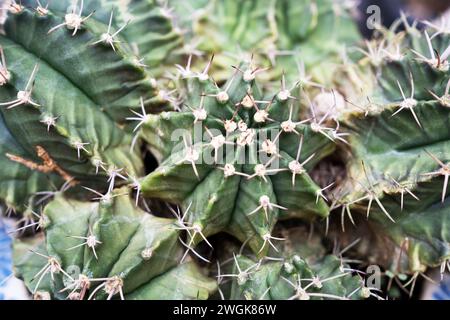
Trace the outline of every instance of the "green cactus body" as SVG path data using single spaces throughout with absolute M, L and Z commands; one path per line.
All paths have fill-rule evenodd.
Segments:
M 429 51 L 434 49 L 442 54 L 448 44 L 448 35 L 437 35 L 431 42 L 432 48 L 428 48 L 426 35 L 414 29 L 408 31 L 402 41 L 398 45 L 402 54 L 394 57 L 388 54 L 379 61 L 370 55 L 368 59 L 374 66 L 378 88 L 373 94 L 370 106 L 365 110 L 344 114 L 342 123 L 351 134 L 349 139 L 352 155 L 348 163 L 348 177 L 343 193 L 347 195 L 345 199 L 354 209 L 363 211 L 380 230 L 379 238 L 387 236 L 400 248 L 407 250 L 406 261 L 402 261 L 400 268 L 406 271 L 421 272 L 428 266 L 437 266 L 450 258 L 449 219 L 447 192 L 449 134 L 448 129 L 449 110 L 446 104 L 448 75 L 447 61 L 443 60 L 438 67 L 438 61 L 424 61 L 420 55 L 429 56 Z M 388 49 L 395 45 L 388 40 L 385 45 Z
M 120 189 L 111 194 L 111 199 L 98 202 L 81 202 L 58 197 L 48 204 L 42 214 L 46 217 L 47 222 L 44 229 L 46 235 L 45 244 L 39 244 L 35 251 L 27 252 L 19 249 L 15 259 L 18 274 L 24 281 L 32 293 L 47 291 L 55 299 L 102 299 L 106 298 L 149 299 L 181 299 L 195 298 L 206 299 L 215 289 L 215 282 L 205 277 L 194 263 L 190 262 L 178 265 L 183 249 L 178 243 L 179 232 L 172 219 L 158 218 L 146 213 L 134 206 L 125 189 Z M 42 268 L 40 273 L 35 271 L 38 267 Z M 24 246 L 19 242 L 16 246 Z
M 259 263 L 243 256 L 239 256 L 235 258 L 235 263 L 233 267 L 235 275 L 231 290 L 231 299 L 266 300 L 287 300 L 336 299 L 341 300 L 362 298 L 361 291 L 365 288 L 359 276 L 352 276 L 351 273 L 342 270 L 343 266 L 338 258 L 334 256 L 327 256 L 322 259 L 317 261 L 315 265 L 311 266 L 297 254 L 286 259 L 282 262 L 275 262 Z
M 360 41 L 347 1 L 319 0 L 178 1 L 134 0 L 51 1 L 45 8 L 34 0 L 22 0 L 21 4 L 11 2 L 0 39 L 0 210 L 16 209 L 22 214 L 17 223 L 14 257 L 15 272 L 36 299 L 200 299 L 219 298 L 241 299 L 302 300 L 382 298 L 381 287 L 391 296 L 393 279 L 404 292 L 409 285 L 412 294 L 417 278 L 430 267 L 441 266 L 441 273 L 450 268 L 450 182 L 450 32 L 429 22 L 424 32 L 409 24 L 405 16 L 390 29 L 376 29 L 378 37 L 366 42 L 367 48 L 348 48 Z M 369 268 L 376 264 L 376 285 L 369 287 Z M 18 234 L 32 228 L 34 238 L 26 238 L 30 233 Z M 152 156 L 158 160 L 157 168 L 152 167 Z M 401 22 L 406 31 L 396 31 Z M 302 109 L 305 100 L 311 110 Z M 230 64 L 235 72 L 230 78 Z
M 231 299 L 266 300 L 300 300 L 333 299 L 341 300 L 366 298 L 365 294 L 370 293 L 373 288 L 366 287 L 362 278 L 358 275 L 352 273 L 352 269 L 345 263 L 345 258 L 341 255 L 327 255 L 325 247 L 321 243 L 322 239 L 318 233 L 309 233 L 306 228 L 298 227 L 293 227 L 286 229 L 277 227 L 275 232 L 281 234 L 283 240 L 277 248 L 271 248 L 267 259 L 257 260 L 244 253 L 237 255 L 233 254 L 232 258 L 224 257 L 222 267 L 218 269 L 219 289 L 222 295 Z M 231 285 L 224 280 L 231 279 Z
M 143 171 L 142 161 L 135 150 L 129 150 L 133 140 L 131 130 L 125 123 L 125 117 L 130 115 L 130 110 L 140 110 L 140 98 L 148 105 L 157 98 L 148 73 L 136 63 L 136 59 L 118 44 L 113 47 L 95 43 L 107 26 L 93 19 L 85 19 L 80 30 L 75 34 L 64 25 L 48 34 L 53 27 L 65 22 L 62 18 L 49 12 L 44 16 L 24 9 L 20 13 L 10 14 L 5 24 L 5 34 L 0 39 L 6 61 L 8 78 L 0 88 L 0 126 L 2 142 L 0 146 L 1 180 L 0 196 L 9 206 L 23 208 L 30 196 L 36 192 L 58 188 L 64 181 L 101 190 L 106 188 L 106 176 L 104 171 L 113 168 L 123 168 L 122 175 L 139 176 Z
M 110 34 L 114 34 L 117 30 L 122 29 L 117 35 L 117 40 L 139 58 L 140 63 L 151 68 L 153 76 L 157 76 L 162 74 L 163 70 L 162 65 L 172 64 L 179 60 L 179 56 L 182 52 L 182 39 L 181 34 L 174 22 L 169 9 L 165 8 L 155 0 L 133 0 L 129 1 L 113 0 L 91 0 L 83 2 L 82 15 L 87 16 L 93 12 L 95 12 L 92 18 L 106 25 L 111 23 L 112 29 Z M 62 0 L 60 1 L 52 1 L 45 7 L 50 11 L 60 16 L 64 17 L 70 10 L 75 2 L 71 0 Z M 28 7 L 36 7 L 35 0 L 25 0 L 21 3 Z M 81 1 L 78 1 L 78 8 L 81 8 Z
M 205 1 L 182 1 L 172 0 L 168 3 L 173 6 L 177 18 L 182 26 L 191 31 L 187 36 L 190 42 L 198 44 L 198 49 L 213 54 L 220 54 L 212 73 L 217 81 L 226 79 L 228 66 L 233 63 L 236 58 L 241 59 L 243 54 L 254 54 L 257 62 L 262 65 L 272 65 L 274 69 L 262 76 L 271 79 L 280 79 L 283 70 L 290 70 L 287 74 L 288 80 L 298 80 L 298 73 L 292 71 L 298 69 L 301 74 L 303 62 L 315 80 L 325 84 L 331 84 L 333 71 L 340 60 L 339 56 L 346 45 L 354 44 L 361 39 L 356 27 L 344 5 L 332 0 L 323 0 L 317 1 L 303 0 L 299 1 L 285 0 L 248 1 L 242 2 L 229 0 Z M 305 85 L 310 81 L 304 78 Z M 191 12 L 187 16 L 184 12 Z
M 247 241 L 255 252 L 264 253 L 267 248 L 265 237 L 269 236 L 276 219 L 292 217 L 328 216 L 328 208 L 325 202 L 317 196 L 319 189 L 306 172 L 320 159 L 330 153 L 334 147 L 331 136 L 325 137 L 298 120 L 298 104 L 295 99 L 285 92 L 262 96 L 249 66 L 241 66 L 243 74 L 239 71 L 219 89 L 207 75 L 203 80 L 201 74 L 186 80 L 184 108 L 179 112 L 168 112 L 152 116 L 142 126 L 142 136 L 150 145 L 153 152 L 158 155 L 161 161 L 160 167 L 141 181 L 143 195 L 182 204 L 187 211 L 186 220 L 205 237 L 225 230 L 242 241 Z M 299 150 L 302 139 L 303 141 L 299 159 Z M 270 166 L 278 161 L 277 167 Z M 194 243 L 201 239 L 199 234 Z

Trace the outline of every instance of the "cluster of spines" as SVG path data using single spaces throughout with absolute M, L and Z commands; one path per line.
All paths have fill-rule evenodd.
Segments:
M 367 214 L 369 214 L 372 202 L 377 203 L 386 216 L 392 220 L 389 214 L 383 206 L 376 193 L 371 182 L 367 176 L 368 187 L 364 187 L 367 194 L 359 199 L 341 204 L 339 200 L 335 201 L 333 208 L 342 207 L 342 218 L 346 212 L 353 223 L 350 211 L 351 205 L 364 200 L 368 201 Z M 373 64 L 378 66 L 385 61 L 400 61 L 404 57 L 398 45 L 376 48 L 369 47 L 367 54 Z M 289 164 L 289 168 L 280 169 L 292 171 L 292 183 L 295 184 L 295 176 L 303 172 L 306 161 L 299 163 L 299 158 L 303 136 L 296 131 L 293 121 L 289 118 L 280 125 L 283 132 L 293 132 L 300 136 L 300 141 L 296 161 Z M 406 96 L 400 83 L 398 85 L 401 95 L 398 107 L 394 115 L 405 109 L 410 111 L 416 124 L 421 127 L 420 120 L 413 111 L 418 101 L 414 99 L 414 79 L 410 76 L 411 96 Z M 5 106 L 13 108 L 25 104 L 30 104 L 39 107 L 38 103 L 32 100 L 32 81 L 37 71 L 37 66 L 30 77 L 28 85 L 23 91 L 19 91 L 16 100 L 5 103 Z M 447 49 L 442 55 L 437 55 L 430 49 L 430 58 L 417 53 L 418 59 L 439 71 L 446 71 L 448 67 L 447 59 L 449 54 Z M 241 102 L 242 106 L 248 105 L 256 110 L 254 118 L 255 122 L 265 122 L 271 120 L 266 110 L 272 101 L 264 101 L 266 108 L 258 108 L 259 101 L 255 101 L 249 93 Z M 440 166 L 436 171 L 422 174 L 426 176 L 436 176 L 440 175 L 444 177 L 444 184 L 442 192 L 442 201 L 444 200 L 450 171 L 448 164 L 444 164 L 434 155 L 429 153 L 430 158 Z M 320 120 L 315 117 L 311 122 L 311 129 L 322 134 L 335 141 L 338 133 L 334 128 L 328 128 L 322 124 L 326 117 Z M 261 177 L 264 182 L 266 170 L 260 165 L 253 175 L 237 172 L 232 165 L 226 164 L 222 169 L 227 177 L 235 174 L 250 178 Z M 114 187 L 115 178 L 119 177 L 129 181 L 129 179 L 120 174 L 121 169 L 114 168 L 108 171 L 109 179 L 109 185 L 107 194 L 99 194 L 99 200 L 109 200 L 110 193 Z M 63 25 L 72 30 L 75 36 L 86 17 L 82 17 L 74 12 L 74 17 L 66 17 Z M 401 209 L 403 209 L 403 197 L 408 194 L 417 199 L 412 189 L 395 180 L 393 182 L 401 196 Z M 229 99 L 228 88 L 212 93 L 205 93 L 202 99 L 212 95 L 219 103 L 226 103 Z M 189 148 L 186 142 L 186 156 L 184 160 L 192 164 L 194 173 L 198 176 L 195 166 L 198 154 L 195 150 Z M 207 113 L 200 103 L 199 108 L 191 109 L 195 122 L 201 122 L 207 118 Z M 233 141 L 227 141 L 225 136 L 210 136 L 211 140 L 209 145 L 215 149 Z M 0 80 L 5 83 L 9 81 L 10 75 L 7 69 L 5 58 L 2 53 L 2 64 L 0 70 Z M 255 208 L 249 215 L 263 210 L 267 215 L 267 210 L 271 206 L 270 199 L 260 197 L 260 207 Z M 118 32 L 111 34 L 108 27 L 108 32 L 98 41 L 111 46 L 115 51 L 114 36 Z M 430 91 L 431 95 L 444 106 L 449 106 L 448 84 L 445 91 L 441 97 Z M 262 69 L 249 69 L 241 71 L 244 80 L 253 81 L 255 74 Z M 293 98 L 282 83 L 282 88 L 275 98 L 282 101 Z M 224 129 L 231 132 L 239 128 L 239 124 L 230 119 L 224 121 Z M 41 122 L 49 128 L 55 125 L 57 118 L 45 114 Z M 73 145 L 77 150 L 79 159 L 81 151 L 85 151 L 86 142 L 74 141 Z M 208 81 L 208 65 L 204 71 L 193 75 L 201 81 Z M 9 10 L 13 13 L 19 13 L 23 8 L 14 3 Z M 271 150 L 273 154 L 277 154 L 277 149 L 272 149 L 273 145 L 268 142 L 264 144 L 265 151 Z M 139 119 L 130 118 L 130 120 L 147 121 L 144 106 Z M 35 10 L 41 15 L 46 15 L 49 11 L 44 7 L 40 6 Z M 96 170 L 105 166 L 100 159 L 95 159 Z M 134 178 L 132 183 L 139 193 L 140 187 L 139 180 Z M 439 27 L 429 25 L 437 29 L 437 34 L 432 35 L 431 39 L 443 32 Z M 425 33 L 428 43 L 431 43 L 430 37 Z M 324 197 L 321 191 L 318 196 Z M 270 244 L 270 233 L 267 240 Z M 197 232 L 201 235 L 201 231 L 197 228 Z M 373 105 L 369 99 L 370 107 Z M 246 141 L 243 136 L 242 142 Z M 185 223 L 182 228 L 186 228 Z M 189 65 L 184 71 L 188 70 Z
M 381 300 L 385 299 L 378 294 L 380 289 L 366 285 L 364 279 L 344 262 L 346 261 L 343 257 L 327 256 L 317 264 L 325 269 L 335 270 L 329 275 L 320 276 L 316 269 L 311 267 L 307 261 L 298 255 L 294 255 L 286 258 L 266 257 L 255 262 L 251 259 L 241 254 L 237 255 L 233 253 L 233 258 L 228 260 L 221 264 L 217 263 L 217 277 L 219 285 L 219 296 L 225 300 L 225 295 L 221 288 L 229 279 L 233 282 L 231 288 L 231 297 L 235 299 L 258 300 L 278 299 L 297 300 L 324 299 L 343 300 L 375 298 Z M 335 292 L 323 286 L 328 282 L 338 281 L 343 278 L 351 279 L 348 285 L 341 287 L 346 292 Z M 220 272 L 226 266 L 234 272 L 228 273 Z M 230 262 L 234 265 L 227 266 Z
M 213 61 L 213 56 L 204 68 L 199 72 L 191 70 L 191 56 L 188 61 L 186 66 L 177 65 L 181 79 L 187 83 L 187 101 L 191 100 L 197 101 L 196 105 L 187 105 L 188 101 L 178 111 L 192 115 L 192 126 L 197 125 L 204 126 L 207 134 L 206 140 L 199 143 L 193 143 L 190 136 L 183 138 L 184 150 L 184 157 L 179 160 L 178 164 L 185 163 L 191 165 L 193 173 L 200 179 L 196 165 L 201 157 L 203 148 L 210 148 L 214 153 L 215 164 L 212 166 L 222 171 L 225 179 L 236 176 L 249 180 L 257 178 L 263 183 L 267 183 L 271 175 L 275 175 L 280 172 L 290 172 L 292 188 L 296 183 L 296 177 L 307 172 L 305 166 L 314 158 L 313 153 L 301 161 L 302 149 L 304 141 L 304 135 L 300 132 L 308 126 L 312 132 L 322 135 L 335 144 L 337 141 L 346 142 L 343 138 L 344 134 L 338 131 L 339 127 L 328 127 L 326 123 L 334 110 L 335 104 L 322 115 L 316 115 L 314 103 L 310 102 L 311 118 L 304 120 L 298 120 L 294 105 L 299 103 L 294 93 L 298 88 L 298 82 L 289 88 L 282 76 L 280 89 L 268 99 L 264 100 L 255 99 L 253 91 L 257 91 L 255 81 L 258 74 L 268 69 L 255 66 L 252 60 L 234 68 L 233 76 L 222 87 L 216 84 L 208 73 Z M 258 150 L 255 152 L 266 154 L 269 159 L 265 164 L 259 163 L 254 165 L 252 173 L 240 172 L 232 162 L 221 164 L 217 161 L 219 149 L 228 145 L 232 145 L 241 150 L 255 142 L 257 130 L 266 124 L 277 128 L 278 134 L 274 137 L 256 142 Z M 295 158 L 290 161 L 285 168 L 270 169 L 271 162 L 279 158 L 283 158 L 277 145 L 282 134 L 295 134 L 298 138 L 298 145 Z M 259 213 L 264 214 L 266 221 L 270 223 L 269 212 L 276 210 L 285 210 L 289 209 L 271 201 L 270 196 L 262 194 L 259 198 L 259 205 L 246 214 L 250 216 Z M 215 136 L 207 126 L 209 120 L 213 121 L 217 119 L 215 115 L 209 115 L 216 110 L 228 110 L 230 117 L 220 118 L 219 133 Z M 275 247 L 271 240 L 283 240 L 271 236 L 270 231 L 269 225 L 265 233 L 260 235 L 264 242 L 259 253 L 271 246 Z M 136 129 L 146 124 L 154 126 L 152 117 L 144 114 L 130 120 L 137 120 Z M 333 185 L 329 185 L 316 191 L 316 202 L 327 200 L 323 192 Z M 279 105 L 277 111 L 286 117 L 281 119 L 279 115 L 271 115 L 271 110 L 275 105 Z M 250 120 L 246 121 L 239 119 L 240 112 L 248 112 Z M 235 91 L 238 86 L 241 96 L 235 97 Z M 163 135 L 157 128 L 153 128 L 157 135 Z M 200 95 L 198 99 L 192 97 L 196 94 Z M 206 99 L 214 99 L 210 104 Z M 198 225 L 199 233 L 203 227 Z
M 184 261 L 190 250 L 187 250 L 181 259 L 181 245 L 169 246 L 173 253 L 156 251 L 168 249 L 160 248 L 162 240 L 155 240 L 161 236 L 170 241 L 178 239 L 181 244 L 185 244 L 177 221 L 170 219 L 163 219 L 152 217 L 160 227 L 164 226 L 165 232 L 154 226 L 149 231 L 142 231 L 146 228 L 145 219 L 149 213 L 131 207 L 131 200 L 125 189 L 114 190 L 114 195 L 123 198 L 105 203 L 96 203 L 95 207 L 88 203 L 71 202 L 58 197 L 45 212 L 38 215 L 39 225 L 47 236 L 45 247 L 40 246 L 30 250 L 31 257 L 40 268 L 34 272 L 20 265 L 28 261 L 19 261 L 17 267 L 35 299 L 63 298 L 72 300 L 111 299 L 116 298 L 125 299 L 124 288 L 129 270 L 110 276 L 99 275 L 98 270 L 104 270 L 104 265 L 100 268 L 94 266 L 101 260 L 105 263 L 112 257 L 111 253 L 99 255 L 98 250 L 105 246 L 116 248 L 107 242 L 114 239 L 99 239 L 103 234 L 107 235 L 109 231 L 101 229 L 114 228 L 123 223 L 131 224 L 145 234 L 133 240 L 146 242 L 142 250 L 136 253 L 139 257 L 127 256 L 134 263 L 147 264 L 152 258 L 161 259 L 166 256 L 168 260 L 165 264 L 165 269 L 192 263 Z M 71 206 L 78 205 L 81 212 L 66 213 L 80 215 L 75 226 L 69 227 L 73 222 L 70 217 L 58 216 L 61 204 Z M 68 265 L 67 257 L 72 251 L 74 256 L 78 256 L 82 247 L 86 248 L 81 255 L 84 264 L 81 270 L 79 265 Z M 83 235 L 76 235 L 79 225 L 87 222 L 87 233 Z M 119 208 L 134 212 L 114 212 Z M 158 236 L 148 232 L 163 232 Z M 114 201 L 120 201 L 116 209 Z M 95 269 L 89 268 L 92 263 Z M 129 243 L 129 247 L 137 244 Z M 134 250 L 130 250 L 130 254 L 134 254 Z M 132 232 L 131 237 L 137 237 Z M 109 222 L 104 224 L 104 219 Z
M 95 174 L 99 173 L 100 169 L 104 171 L 107 175 L 108 188 L 106 194 L 102 194 L 89 188 L 86 188 L 96 193 L 100 200 L 108 199 L 118 177 L 119 178 L 125 180 L 139 193 L 139 188 L 136 177 L 129 176 L 125 173 L 126 169 L 121 168 L 117 168 L 112 164 L 104 162 L 98 152 L 92 152 L 88 149 L 91 144 L 95 149 L 97 144 L 95 141 L 84 141 L 75 137 L 68 137 L 70 146 L 75 150 L 78 160 L 84 154 L 89 156 L 90 161 L 95 168 Z M 0 103 L 0 106 L 7 110 L 20 107 L 33 107 L 41 112 L 41 117 L 40 122 L 46 126 L 48 132 L 57 125 L 58 119 L 62 116 L 55 116 L 47 112 L 42 111 L 44 106 L 33 98 L 33 92 L 36 78 L 39 72 L 39 64 L 36 64 L 28 78 L 25 87 L 18 90 L 16 99 L 9 101 Z M 42 161 L 42 165 L 31 160 L 23 158 L 13 154 L 7 154 L 10 160 L 20 163 L 32 170 L 36 170 L 45 174 L 52 173 L 60 175 L 70 187 L 77 183 L 76 178 L 72 176 L 59 166 L 57 162 L 53 160 L 50 154 L 41 146 L 36 146 L 36 155 Z M 64 22 L 55 26 L 48 30 L 49 35 L 61 28 L 68 29 L 72 36 L 76 37 L 80 31 L 85 32 L 85 22 L 94 15 L 94 11 L 88 15 L 83 16 L 83 7 L 84 1 L 81 1 L 80 7 L 74 6 L 71 11 L 64 16 Z M 124 52 L 122 48 L 118 49 L 119 41 L 118 37 L 122 30 L 127 27 L 129 21 L 116 30 L 112 30 L 112 24 L 114 11 L 112 11 L 109 19 L 109 23 L 105 32 L 100 35 L 98 40 L 86 45 L 92 46 L 103 45 L 109 47 L 119 55 L 128 59 L 128 53 Z M 12 80 L 12 75 L 7 66 L 7 58 L 2 48 L 0 48 L 1 61 L 0 64 L 0 85 L 5 86 Z M 13 15 L 19 15 L 30 9 L 19 3 L 12 1 L 8 6 L 2 9 Z M 52 15 L 48 6 L 44 6 L 38 1 L 38 5 L 35 9 L 35 14 L 42 18 Z M 154 79 L 150 78 L 148 86 L 156 88 L 157 85 Z M 140 68 L 144 67 L 139 61 L 136 66 Z M 141 97 L 141 106 L 144 110 L 144 101 Z M 63 191 L 67 191 L 66 184 Z M 12 208 L 18 204 L 11 204 Z M 132 60 L 141 61 L 138 58 Z M 130 108 L 135 108 L 135 106 L 130 106 Z M 161 96 L 160 93 L 157 98 Z

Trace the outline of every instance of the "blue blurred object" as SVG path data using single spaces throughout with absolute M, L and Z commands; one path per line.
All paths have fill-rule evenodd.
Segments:
M 438 285 L 432 293 L 431 297 L 433 301 L 434 300 L 450 300 L 450 277 L 448 277 Z
M 0 217 L 0 288 L 5 285 L 6 279 L 11 275 L 12 271 L 12 262 L 11 243 L 11 239 L 7 232 L 7 226 Z M 0 289 L 0 300 L 5 299 L 2 293 Z

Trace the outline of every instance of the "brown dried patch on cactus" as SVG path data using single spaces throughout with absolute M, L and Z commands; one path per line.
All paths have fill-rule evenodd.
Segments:
M 19 156 L 7 153 L 6 156 L 12 161 L 17 162 L 23 165 L 32 170 L 36 170 L 45 173 L 55 173 L 59 175 L 67 182 L 72 186 L 78 184 L 74 177 L 61 168 L 57 163 L 42 146 L 36 146 L 36 153 L 38 157 L 42 160 L 42 164 L 39 164 L 31 160 L 25 159 Z

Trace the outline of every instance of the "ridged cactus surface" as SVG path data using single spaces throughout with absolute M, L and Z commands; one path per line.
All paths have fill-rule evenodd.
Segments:
M 219 286 L 218 290 L 219 296 L 225 299 L 240 300 L 321 300 L 325 299 L 344 300 L 364 299 L 370 297 L 382 299 L 377 293 L 377 288 L 366 284 L 363 277 L 354 272 L 348 263 L 348 259 L 344 257 L 345 249 L 340 252 L 336 251 L 332 254 L 327 254 L 326 248 L 322 245 L 319 233 L 308 234 L 304 227 L 277 227 L 275 231 L 283 237 L 283 242 L 275 248 L 271 248 L 268 256 L 262 259 L 258 259 L 241 248 L 237 248 L 230 250 L 222 256 L 216 270 Z
M 142 299 L 206 299 L 215 289 L 215 282 L 207 278 L 190 262 L 179 264 L 182 254 L 182 246 L 178 241 L 179 233 L 174 220 L 155 217 L 136 208 L 124 189 L 117 189 L 110 198 L 99 203 L 73 201 L 57 198 L 48 205 L 42 213 L 43 227 L 46 236 L 45 243 L 16 257 L 16 267 L 19 275 L 24 278 L 27 285 L 32 293 L 41 295 L 46 294 L 58 299 L 109 299 L 113 298 Z M 25 246 L 19 242 L 18 246 Z
M 220 53 L 213 71 L 217 79 L 226 79 L 229 65 L 236 59 L 243 59 L 253 54 L 260 64 L 273 66 L 271 71 L 262 76 L 268 79 L 280 79 L 283 70 L 291 70 L 287 75 L 289 80 L 297 80 L 299 73 L 307 85 L 311 79 L 307 79 L 304 67 L 308 67 L 308 73 L 316 80 L 331 84 L 333 71 L 341 60 L 341 55 L 346 46 L 352 46 L 361 39 L 355 24 L 351 19 L 349 10 L 353 8 L 344 2 L 329 0 L 309 1 L 280 0 L 246 1 L 221 0 L 209 1 L 185 1 L 171 0 L 167 2 L 173 6 L 175 18 L 187 31 L 185 37 L 193 47 L 191 51 L 194 55 L 199 52 Z
M 93 19 L 87 19 L 75 35 L 65 25 L 49 33 L 54 27 L 64 23 L 64 18 L 50 12 L 44 16 L 24 8 L 20 13 L 10 15 L 4 25 L 5 35 L 0 38 L 7 76 L 0 89 L 2 143 L 0 148 L 2 188 L 0 194 L 7 204 L 13 207 L 27 205 L 30 195 L 40 191 L 51 191 L 65 183 L 72 185 L 81 185 L 101 190 L 107 189 L 108 171 L 124 167 L 122 175 L 139 176 L 143 171 L 142 160 L 136 152 L 131 150 L 132 134 L 123 116 L 130 114 L 130 109 L 140 110 L 140 100 L 147 104 L 155 95 L 149 76 L 131 54 L 115 43 L 113 47 L 101 44 L 94 44 L 106 30 L 107 26 Z
M 353 1 L 315 0 L 212 1 L 102 0 L 72 0 L 50 1 L 7 1 L 0 39 L 0 211 L 16 219 L 14 254 L 16 276 L 23 280 L 34 299 L 100 300 L 105 299 L 160 299 L 337 300 L 398 298 L 414 295 L 418 279 L 426 281 L 435 267 L 442 275 L 450 269 L 449 208 L 450 147 L 449 122 L 450 93 L 449 28 L 425 21 L 421 30 L 403 15 L 389 30 L 377 25 L 372 39 L 363 42 L 352 19 Z
M 79 14 L 81 9 L 81 16 L 86 17 L 93 13 L 91 18 L 100 22 L 106 25 L 111 25 L 110 34 L 113 35 L 119 30 L 121 31 L 114 36 L 116 41 L 121 41 L 122 46 L 126 46 L 138 59 L 141 64 L 152 68 L 152 74 L 156 75 L 163 71 L 160 65 L 168 62 L 175 63 L 176 59 L 182 52 L 182 36 L 181 31 L 176 25 L 169 9 L 164 6 L 163 2 L 155 0 L 133 0 L 129 1 L 117 0 L 87 0 L 83 2 L 71 0 L 61 0 L 59 1 L 51 1 L 42 6 L 48 11 L 58 15 L 64 17 L 76 7 L 75 13 Z M 35 8 L 37 3 L 33 0 L 25 0 L 21 2 L 25 7 Z
M 142 125 L 142 136 L 149 143 L 151 150 L 161 158 L 161 165 L 141 181 L 143 196 L 154 197 L 181 204 L 186 211 L 186 220 L 201 236 L 205 237 L 224 230 L 235 236 L 242 241 L 246 241 L 255 252 L 263 253 L 267 250 L 272 228 L 278 219 L 315 216 L 325 218 L 328 214 L 328 207 L 320 194 L 321 190 L 308 175 L 307 170 L 334 149 L 332 131 L 320 127 L 317 120 L 301 121 L 298 116 L 298 87 L 291 90 L 281 87 L 277 91 L 265 94 L 259 90 L 256 78 L 259 70 L 251 65 L 241 65 L 222 87 L 217 86 L 207 73 L 195 74 L 183 74 L 186 96 L 182 109 L 178 112 L 166 112 L 150 116 Z
M 351 206 L 365 213 L 383 233 L 380 237 L 386 235 L 400 248 L 407 248 L 407 261 L 402 262 L 401 269 L 422 272 L 428 266 L 445 265 L 450 253 L 447 199 L 449 139 L 448 122 L 450 114 L 446 101 L 448 94 L 448 63 L 444 55 L 448 44 L 448 35 L 438 35 L 431 40 L 432 30 L 421 31 L 414 29 L 406 32 L 401 40 L 394 38 L 385 44 L 374 41 L 371 46 L 386 46 L 389 51 L 383 52 L 381 62 L 371 56 L 365 57 L 375 70 L 377 86 L 371 97 L 371 103 L 350 113 L 344 114 L 342 123 L 350 132 L 351 157 L 348 162 L 348 172 L 347 185 L 343 186 L 343 193 L 348 193 L 344 199 Z M 402 54 L 395 57 L 390 55 L 397 47 Z
M 283 262 L 269 262 L 260 264 L 245 257 L 236 257 L 234 271 L 236 275 L 236 279 L 233 283 L 232 288 L 232 299 L 265 300 L 292 300 L 329 299 L 345 300 L 362 298 L 361 292 L 368 289 L 361 285 L 358 276 L 351 277 L 351 272 L 341 271 L 342 266 L 340 260 L 336 257 L 328 256 L 314 266 L 310 266 L 299 255 L 295 255 Z

